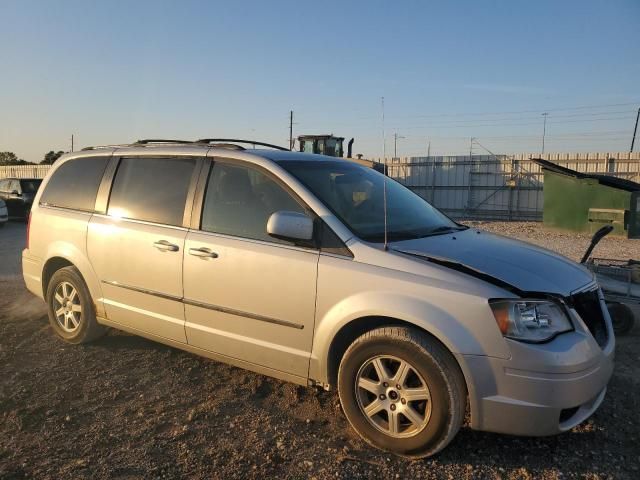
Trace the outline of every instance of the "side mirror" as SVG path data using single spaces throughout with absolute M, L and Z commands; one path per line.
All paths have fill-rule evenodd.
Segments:
M 267 232 L 270 236 L 281 239 L 292 241 L 310 241 L 313 237 L 313 220 L 305 214 L 289 211 L 277 211 L 270 216 L 267 225 Z

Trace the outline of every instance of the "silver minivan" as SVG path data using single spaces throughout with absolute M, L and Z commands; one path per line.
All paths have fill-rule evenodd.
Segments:
M 407 457 L 425 457 L 440 451 L 454 438 L 468 410 L 471 429 L 522 435 L 550 435 L 566 431 L 588 418 L 602 403 L 613 367 L 614 335 L 601 292 L 590 271 L 554 252 L 457 224 L 408 189 L 374 170 L 343 159 L 265 148 L 258 149 L 206 141 L 141 141 L 132 145 L 97 147 L 63 156 L 52 167 L 34 200 L 23 258 L 24 279 L 29 290 L 46 301 L 52 330 L 69 343 L 83 343 L 100 337 L 110 326 L 197 354 L 299 384 L 337 390 L 345 415 L 355 430 L 371 445 Z

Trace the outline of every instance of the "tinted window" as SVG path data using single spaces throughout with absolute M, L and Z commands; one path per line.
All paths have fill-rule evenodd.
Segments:
M 196 163 L 196 159 L 184 158 L 125 158 L 121 161 L 116 173 L 109 202 L 108 214 L 121 217 L 141 220 L 170 225 L 182 225 L 185 206 L 189 188 Z
M 266 233 L 266 225 L 271 214 L 276 211 L 284 210 L 305 213 L 299 203 L 282 187 L 267 175 L 256 169 L 247 167 L 221 163 L 216 163 L 211 172 L 206 192 L 201 225 L 201 230 L 247 238 L 283 243 L 288 243 L 270 236 Z
M 0 192 L 4 192 L 7 191 L 8 184 L 8 180 L 0 180 Z
M 29 180 L 20 180 L 20 184 L 22 189 L 22 193 L 36 193 L 41 183 L 41 180 L 31 179 Z
M 389 240 L 403 240 L 445 233 L 454 230 L 465 228 L 454 223 L 423 199 L 402 185 L 369 168 L 350 162 L 341 160 L 320 162 L 306 161 L 284 161 L 279 164 L 296 177 L 342 220 L 348 228 L 361 238 L 374 242 L 382 242 L 385 237 L 385 194 L 386 198 L 387 235 Z
M 41 204 L 45 204 L 88 211 L 94 211 L 97 193 L 104 171 L 110 157 L 92 157 L 72 160 L 66 162 L 57 168 L 48 182 L 40 199 Z

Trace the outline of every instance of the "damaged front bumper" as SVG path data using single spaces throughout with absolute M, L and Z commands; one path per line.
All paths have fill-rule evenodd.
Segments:
M 597 291 L 601 310 L 602 309 L 607 336 L 605 341 L 595 339 L 590 325 L 585 322 L 576 309 L 569 309 L 576 331 L 560 335 L 550 342 L 542 344 L 529 344 L 507 339 L 511 352 L 510 359 L 471 355 L 458 355 L 458 360 L 463 367 L 468 384 L 471 410 L 471 427 L 479 430 L 526 436 L 540 436 L 557 434 L 568 430 L 581 423 L 594 413 L 604 399 L 608 382 L 613 372 L 615 341 L 610 319 L 601 292 Z

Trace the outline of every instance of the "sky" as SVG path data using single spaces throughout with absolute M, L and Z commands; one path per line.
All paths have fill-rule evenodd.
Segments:
M 289 111 L 294 110 L 294 135 L 329 133 L 355 139 L 354 152 L 372 158 L 394 154 L 394 145 L 398 156 L 426 155 L 429 143 L 431 155 L 475 153 L 540 152 L 546 111 L 545 152 L 629 151 L 640 93 L 640 0 L 520 1 L 240 1 L 59 1 L 0 0 L 0 151 L 12 151 L 25 160 L 39 162 L 48 150 L 69 150 L 72 133 L 76 149 L 91 145 L 132 142 L 140 138 L 184 138 L 220 137 L 249 138 L 285 145 L 289 138 Z

